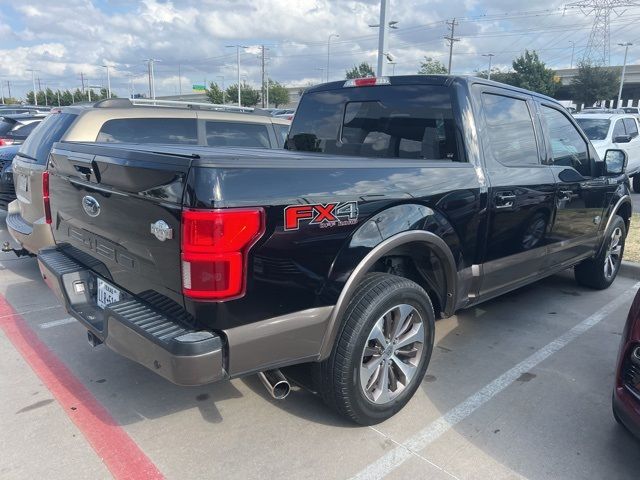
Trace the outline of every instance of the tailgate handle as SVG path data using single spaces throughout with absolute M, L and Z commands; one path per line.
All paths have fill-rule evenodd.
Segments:
M 85 176 L 87 181 L 90 181 L 91 175 L 94 174 L 97 183 L 100 183 L 101 176 L 96 161 L 91 161 L 91 167 L 84 166 L 80 165 L 74 165 L 75 169 L 80 173 Z

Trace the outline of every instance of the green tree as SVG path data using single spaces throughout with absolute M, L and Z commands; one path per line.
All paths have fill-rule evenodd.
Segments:
M 360 65 L 356 65 L 351 69 L 346 71 L 345 76 L 346 79 L 351 79 L 369 77 L 374 77 L 375 73 L 372 66 L 366 62 L 362 62 Z
M 583 104 L 590 106 L 600 100 L 615 98 L 619 86 L 620 74 L 616 69 L 598 66 L 584 62 L 578 63 L 578 72 L 571 85 L 572 95 L 577 104 Z
M 20 104 L 20 101 L 17 99 L 18 98 L 5 96 L 4 99 L 5 106 L 6 105 L 13 105 Z
M 423 61 L 421 62 L 420 67 L 418 74 L 424 75 L 435 74 L 447 74 L 447 69 L 443 63 L 437 60 L 430 57 L 425 56 Z
M 285 105 L 289 103 L 290 99 L 288 90 L 280 83 L 269 79 L 269 102 L 277 108 L 282 105 Z
M 219 87 L 217 83 L 211 82 L 208 89 L 206 89 L 206 95 L 208 101 L 214 104 L 224 104 L 225 100 L 224 95 L 225 97 L 223 90 Z M 237 95 L 237 88 L 236 90 L 236 97 Z
M 513 72 L 511 76 L 512 84 L 519 87 L 550 96 L 554 95 L 559 84 L 555 79 L 555 75 L 554 71 L 546 67 L 546 64 L 539 59 L 537 52 L 525 50 L 524 54 L 514 60 L 512 64 Z
M 65 105 L 70 105 L 74 103 L 73 94 L 69 90 L 65 90 L 61 95 L 61 104 L 67 106 Z
M 249 107 L 255 106 L 259 103 L 260 99 L 260 94 L 259 90 L 253 88 L 244 81 L 241 85 L 241 102 L 242 106 Z M 233 103 L 237 101 L 238 92 L 238 88 L 237 84 L 233 84 L 228 87 L 226 91 L 227 102 Z

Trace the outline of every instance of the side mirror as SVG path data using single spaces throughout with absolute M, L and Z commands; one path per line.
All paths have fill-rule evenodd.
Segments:
M 632 140 L 631 136 L 627 135 L 619 135 L 621 136 L 617 136 L 613 139 L 613 143 L 628 143 Z
M 604 165 L 605 175 L 612 176 L 620 175 L 624 173 L 627 167 L 628 157 L 626 152 L 622 150 L 616 149 L 610 149 L 605 152 Z

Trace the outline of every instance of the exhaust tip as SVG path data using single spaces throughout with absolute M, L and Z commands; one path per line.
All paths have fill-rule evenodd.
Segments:
M 90 346 L 95 347 L 103 343 L 97 336 L 90 331 L 87 331 L 87 336 L 88 342 Z
M 283 400 L 288 396 L 291 390 L 290 383 L 284 376 L 280 370 L 270 370 L 268 371 L 257 373 L 260 379 L 272 397 L 277 400 Z

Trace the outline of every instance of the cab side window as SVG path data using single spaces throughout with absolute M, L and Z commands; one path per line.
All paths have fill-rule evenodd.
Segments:
M 564 114 L 557 110 L 546 106 L 542 106 L 542 116 L 545 123 L 549 138 L 549 142 L 552 150 L 553 164 L 556 165 L 572 167 L 583 176 L 587 177 L 591 176 L 591 168 L 590 164 L 587 144 L 576 128 Z

